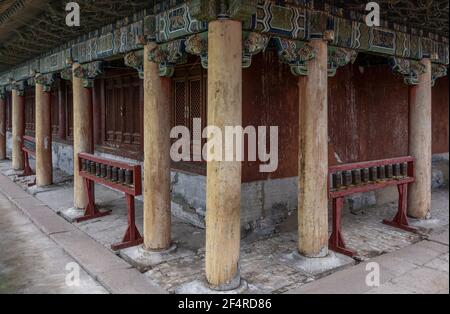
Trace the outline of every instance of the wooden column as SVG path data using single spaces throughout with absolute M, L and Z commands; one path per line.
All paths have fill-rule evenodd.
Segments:
M 4 160 L 7 158 L 6 153 L 6 94 L 0 94 L 0 160 Z
M 328 253 L 328 197 L 327 193 L 328 171 L 328 123 L 327 100 L 328 76 L 327 72 L 328 64 L 328 53 L 327 42 L 321 39 L 314 39 L 309 43 L 316 51 L 316 58 L 309 61 L 307 67 L 308 75 L 299 78 L 299 139 L 299 202 L 298 206 L 299 250 L 300 254 L 307 257 L 325 257 Z
M 156 43 L 150 43 L 145 46 L 144 61 L 144 248 L 153 251 L 159 251 L 169 249 L 171 245 L 171 201 L 170 186 L 171 182 L 170 173 L 170 130 L 171 126 L 170 119 L 171 79 L 159 77 L 159 66 L 148 58 L 149 52 L 156 48 Z
M 12 168 L 15 170 L 24 170 L 24 157 L 23 153 L 21 149 L 25 130 L 25 122 L 24 111 L 25 101 L 23 91 L 13 89 L 12 94 Z
M 239 270 L 240 232 L 241 162 L 235 161 L 213 161 L 207 163 L 206 236 L 206 278 L 213 289 L 224 290 L 237 288 L 240 284 Z M 218 127 L 224 132 L 226 126 L 242 126 L 242 25 L 240 21 L 226 20 L 217 20 L 209 23 L 208 46 L 208 125 Z
M 52 150 L 52 137 L 51 114 L 51 96 L 49 92 L 44 90 L 44 85 L 36 83 L 35 93 L 36 92 L 35 120 L 36 126 L 36 185 L 41 187 L 50 185 L 53 183 Z
M 410 187 L 408 194 L 408 214 L 412 217 L 422 219 L 426 218 L 431 209 L 431 198 L 432 144 L 432 119 L 431 68 L 431 64 L 430 59 L 425 59 L 421 61 L 425 66 L 426 72 L 420 75 L 419 84 L 414 86 L 410 86 L 410 94 L 409 99 L 410 105 L 409 154 L 416 158 L 415 167 L 415 182 Z
M 77 159 L 78 161 L 78 153 L 93 153 L 92 142 L 93 137 L 92 122 L 92 92 L 90 87 L 85 87 L 86 79 L 83 75 L 83 70 L 79 69 L 80 65 L 76 62 L 73 66 L 73 129 L 74 169 L 74 208 L 83 209 L 87 206 L 87 197 L 83 180 L 78 174 L 79 169 Z

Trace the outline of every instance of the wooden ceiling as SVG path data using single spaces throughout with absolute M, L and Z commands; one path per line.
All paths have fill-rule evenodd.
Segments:
M 81 27 L 75 28 L 70 28 L 65 25 L 65 5 L 70 0 L 0 0 L 0 73 L 4 70 L 63 44 L 68 41 L 84 33 L 91 31 L 116 20 L 130 15 L 145 8 L 149 8 L 158 3 L 163 6 L 169 3 L 178 3 L 184 1 L 174 0 L 158 0 L 154 1 L 144 0 L 77 0 L 82 9 L 81 20 Z M 382 9 L 382 18 L 392 22 L 448 37 L 449 7 L 449 0 L 377 0 Z M 350 9 L 365 14 L 364 8 L 367 1 L 359 0 L 323 0 L 337 6 Z M 289 0 L 288 3 L 296 3 L 292 0 Z
M 5 11 L 11 7 L 11 5 L 16 1 L 14 0 L 4 0 L 0 2 L 0 14 L 4 13 Z
M 81 19 L 81 26 L 70 28 L 65 25 L 65 19 L 66 15 L 65 6 L 69 0 L 0 0 L 0 72 L 14 65 L 18 64 L 61 45 L 77 37 L 82 34 L 99 28 L 121 18 L 129 16 L 138 11 L 147 8 L 152 1 L 144 0 L 77 0 L 82 10 Z

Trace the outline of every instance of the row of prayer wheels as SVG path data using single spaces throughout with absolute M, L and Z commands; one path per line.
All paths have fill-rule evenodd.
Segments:
M 331 189 L 336 190 L 351 187 L 380 182 L 387 180 L 398 179 L 404 178 L 408 176 L 408 164 L 407 162 L 399 164 L 394 164 L 360 169 L 356 169 L 345 171 L 333 173 L 332 176 Z
M 133 170 L 124 169 L 88 160 L 82 159 L 82 171 L 86 172 L 109 181 L 120 184 L 132 186 L 134 182 L 133 181 Z

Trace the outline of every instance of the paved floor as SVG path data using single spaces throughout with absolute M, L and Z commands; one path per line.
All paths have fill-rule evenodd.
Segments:
M 45 235 L 14 205 L 2 194 L 0 193 L 0 287 L 0 293 L 35 293 L 44 294 L 48 293 L 67 294 L 87 293 L 92 294 L 103 294 L 107 292 L 104 288 L 84 271 L 80 268 L 79 285 L 73 285 L 73 271 L 77 264 L 72 258 L 65 253 L 63 249 Z M 69 285 L 65 284 L 67 276 Z
M 449 232 L 447 227 L 439 233 L 432 235 L 429 239 L 399 250 L 395 252 L 378 257 L 327 277 L 289 291 L 290 294 L 363 294 L 449 294 Z M 374 275 L 376 270 L 379 270 L 379 282 Z
M 295 215 L 280 225 L 276 233 L 269 236 L 247 236 L 241 242 L 241 274 L 249 282 L 250 292 L 261 293 L 317 292 L 326 293 L 340 292 L 349 293 L 429 292 L 438 293 L 448 291 L 448 240 L 437 232 L 448 231 L 449 217 L 448 190 L 438 190 L 433 192 L 433 220 L 411 222 L 422 229 L 425 236 L 430 235 L 439 239 L 422 241 L 424 237 L 386 226 L 380 223 L 383 218 L 392 218 L 396 210 L 396 203 L 366 209 L 357 213 L 345 212 L 343 219 L 344 234 L 350 246 L 359 251 L 358 261 L 363 262 L 354 267 L 336 272 L 335 274 L 321 279 L 322 275 L 316 275 L 296 269 L 285 257 L 297 249 L 297 228 Z M 136 280 L 141 282 L 140 292 L 148 291 L 154 283 L 170 293 L 182 284 L 204 278 L 204 231 L 174 218 L 172 237 L 180 249 L 188 253 L 154 266 L 144 274 L 139 274 L 124 261 L 113 255 L 109 250 L 111 244 L 120 240 L 124 234 L 127 218 L 123 196 L 113 191 L 98 186 L 96 190 L 97 201 L 102 207 L 114 210 L 112 215 L 79 224 L 57 224 L 62 230 L 71 229 L 70 233 L 54 234 L 49 236 L 65 249 L 72 256 L 78 256 L 78 260 L 86 263 L 89 274 L 96 273 L 102 280 L 95 276 L 110 291 L 112 286 L 121 291 L 136 288 Z M 72 205 L 72 186 L 70 181 L 65 180 L 48 190 L 38 191 L 33 200 L 42 204 L 53 214 Z M 365 280 L 368 273 L 365 268 L 368 262 L 378 262 L 381 268 L 381 287 L 368 287 Z M 10 182 L 8 195 L 17 193 L 17 189 L 28 196 L 19 186 L 23 187 L 26 181 L 18 180 L 15 186 L 8 178 L 2 177 Z M 137 227 L 142 231 L 142 203 L 137 201 Z M 426 281 L 430 286 L 417 286 L 416 282 Z M 0 164 L 0 171 L 9 168 L 9 164 Z M 102 263 L 99 262 L 99 251 L 102 251 Z M 105 265 L 110 265 L 106 272 Z M 10 179 L 18 179 L 11 175 Z M 91 242 L 88 246 L 85 241 Z

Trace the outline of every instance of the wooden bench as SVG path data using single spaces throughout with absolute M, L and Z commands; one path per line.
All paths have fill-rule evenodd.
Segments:
M 134 165 L 107 159 L 84 153 L 78 154 L 79 171 L 79 175 L 84 178 L 86 192 L 88 196 L 88 203 L 86 207 L 84 216 L 75 221 L 80 222 L 109 215 L 111 211 L 100 212 L 95 205 L 95 201 L 94 184 L 97 183 L 125 193 L 128 212 L 128 227 L 122 242 L 111 246 L 114 251 L 142 244 L 143 240 L 135 223 L 135 197 L 142 194 L 141 165 Z
M 22 145 L 21 149 L 23 153 L 24 157 L 24 170 L 22 175 L 21 176 L 23 177 L 35 175 L 35 173 L 32 169 L 30 165 L 29 159 L 32 155 L 36 160 L 36 143 L 35 138 L 34 138 L 30 136 L 23 136 L 22 139 Z M 29 184 L 29 186 L 32 186 L 36 184 L 36 180 L 34 182 Z
M 393 221 L 384 220 L 382 223 L 398 228 L 415 233 L 416 229 L 409 226 L 407 215 L 407 200 L 408 184 L 414 183 L 414 163 L 415 159 L 411 157 L 396 158 L 334 166 L 329 168 L 329 197 L 332 201 L 333 213 L 333 219 L 332 234 L 329 241 L 329 248 L 335 251 L 353 257 L 357 254 L 355 251 L 347 248 L 341 230 L 341 220 L 345 197 L 357 193 L 363 193 L 396 185 L 399 192 L 398 211 Z

